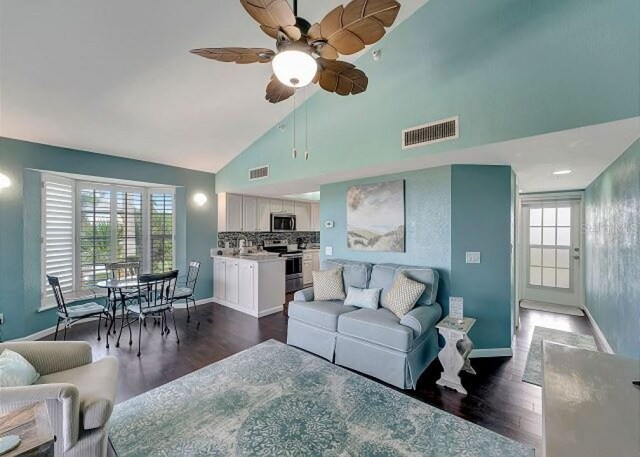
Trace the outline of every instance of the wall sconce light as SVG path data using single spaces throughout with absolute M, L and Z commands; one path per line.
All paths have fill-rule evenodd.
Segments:
M 193 196 L 193 200 L 195 204 L 199 206 L 203 206 L 207 201 L 207 197 L 205 194 L 201 193 L 197 193 Z
M 11 180 L 5 175 L 1 173 L 0 174 L 0 190 L 8 187 L 11 185 Z

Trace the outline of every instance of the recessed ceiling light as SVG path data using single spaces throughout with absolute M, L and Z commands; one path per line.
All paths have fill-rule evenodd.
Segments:
M 558 170 L 553 172 L 553 175 L 564 175 L 572 173 L 572 170 Z

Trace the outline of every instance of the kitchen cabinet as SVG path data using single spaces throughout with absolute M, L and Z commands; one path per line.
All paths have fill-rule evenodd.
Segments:
M 225 276 L 225 300 L 230 303 L 237 305 L 239 300 L 239 265 L 238 260 L 229 259 L 226 261 Z
M 282 212 L 283 210 L 283 204 L 282 200 L 276 199 L 271 199 L 270 202 L 270 209 L 271 213 L 275 213 Z
M 312 260 L 310 259 L 308 260 L 303 260 L 303 283 L 305 286 L 309 285 L 313 283 L 312 266 Z
M 218 231 L 243 231 L 243 195 L 220 193 L 218 196 Z
M 283 212 L 293 214 L 295 211 L 295 205 L 294 201 L 288 200 L 283 200 L 282 203 L 282 210 Z
M 238 305 L 248 310 L 253 310 L 255 305 L 254 296 L 254 288 L 255 284 L 254 275 L 254 270 L 257 265 L 253 262 L 240 262 L 239 271 L 239 283 L 240 285 Z
M 314 231 L 320 231 L 320 204 L 318 203 L 312 203 L 311 206 L 311 230 Z
M 213 256 L 214 298 L 215 302 L 258 318 L 270 314 L 282 311 L 285 300 L 285 259 L 277 256 L 261 259 L 255 257 Z
M 296 219 L 297 231 L 311 231 L 311 203 L 295 202 L 294 204 Z
M 312 271 L 320 271 L 320 251 L 316 251 L 312 253 Z
M 258 231 L 266 232 L 270 231 L 271 217 L 271 213 L 270 200 L 265 198 L 257 198 L 257 223 Z
M 242 231 L 258 231 L 257 208 L 257 198 L 249 196 L 243 196 L 243 216 Z

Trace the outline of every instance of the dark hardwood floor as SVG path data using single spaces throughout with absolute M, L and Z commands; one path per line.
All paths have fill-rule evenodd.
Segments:
M 191 323 L 186 323 L 186 312 L 180 309 L 175 311 L 180 339 L 178 346 L 173 330 L 168 337 L 162 338 L 159 327 L 148 324 L 142 335 L 142 356 L 138 359 L 136 333 L 133 346 L 128 346 L 128 333 L 124 331 L 120 348 L 116 348 L 114 339 L 110 349 L 105 348 L 104 333 L 102 342 L 96 341 L 96 323 L 92 321 L 69 328 L 67 340 L 83 340 L 92 343 L 95 359 L 108 354 L 119 358 L 120 368 L 117 402 L 121 402 L 239 352 L 269 339 L 286 342 L 287 317 L 280 313 L 257 319 L 217 304 L 198 306 L 197 317 L 202 321 L 198 330 L 193 315 Z M 521 324 L 516 335 L 514 357 L 472 359 L 472 364 L 478 375 L 462 374 L 463 383 L 468 392 L 466 396 L 435 384 L 442 369 L 438 360 L 434 361 L 420 379 L 417 390 L 403 392 L 424 402 L 501 434 L 536 448 L 536 454 L 540 456 L 541 438 L 541 388 L 521 381 L 534 327 L 540 326 L 593 335 L 602 351 L 601 345 L 587 317 L 578 317 L 524 309 L 520 309 Z

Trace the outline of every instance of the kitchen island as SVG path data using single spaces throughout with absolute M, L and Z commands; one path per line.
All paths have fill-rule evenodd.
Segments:
M 213 268 L 214 298 L 216 302 L 223 305 L 250 315 L 257 318 L 282 311 L 285 300 L 285 259 L 275 254 L 251 254 L 249 255 L 219 255 L 213 256 Z

